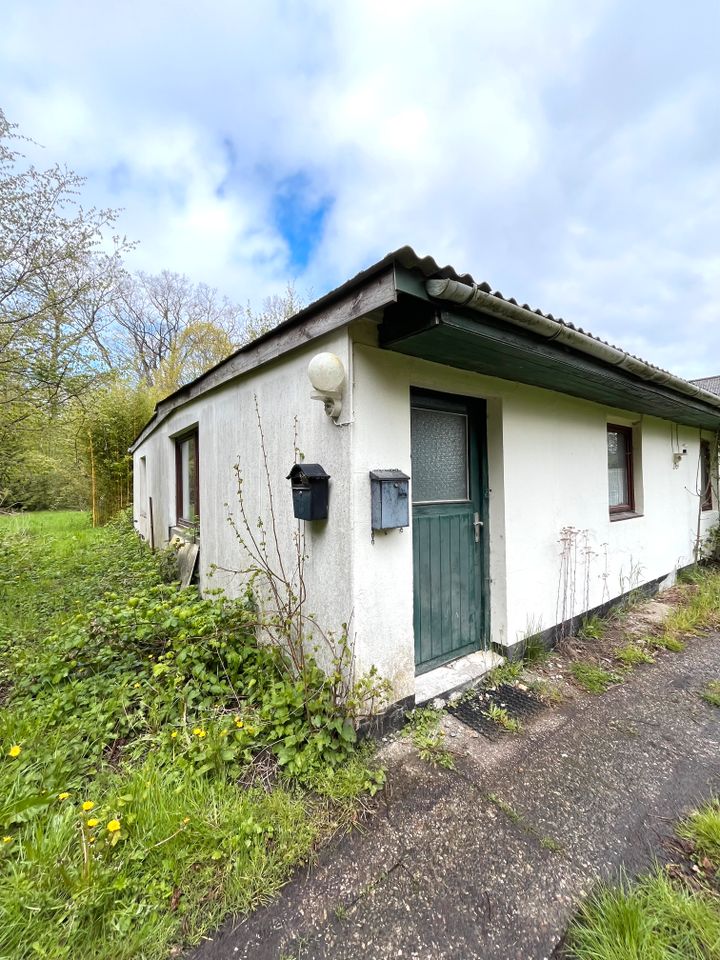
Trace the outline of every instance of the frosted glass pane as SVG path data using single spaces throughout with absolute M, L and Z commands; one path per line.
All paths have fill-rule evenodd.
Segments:
M 609 431 L 607 435 L 608 441 L 609 503 L 610 507 L 629 503 L 627 467 L 627 443 L 625 434 Z
M 468 496 L 467 431 L 467 417 L 463 414 L 413 408 L 411 425 L 412 461 L 412 489 L 414 502 L 467 500 Z

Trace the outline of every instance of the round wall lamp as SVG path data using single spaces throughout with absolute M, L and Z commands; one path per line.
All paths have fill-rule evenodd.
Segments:
M 341 359 L 333 353 L 324 352 L 316 355 L 312 358 L 308 366 L 308 376 L 313 388 L 318 392 L 311 397 L 324 403 L 326 414 L 334 419 L 338 418 L 342 409 L 342 394 L 345 381 L 345 370 Z

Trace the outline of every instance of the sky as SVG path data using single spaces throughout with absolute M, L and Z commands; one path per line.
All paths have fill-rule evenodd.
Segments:
M 720 4 L 715 0 L 623 0 L 433 0 L 254 0 L 131 0 L 103 4 L 81 0 L 3 0 L 0 10 L 0 108 L 40 145 L 24 150 L 39 166 L 60 162 L 86 177 L 81 200 L 87 205 L 121 208 L 120 231 L 139 243 L 127 260 L 132 269 L 178 271 L 254 306 L 292 281 L 301 294 L 314 299 L 405 243 L 520 300 L 567 320 L 686 378 L 720 373 Z

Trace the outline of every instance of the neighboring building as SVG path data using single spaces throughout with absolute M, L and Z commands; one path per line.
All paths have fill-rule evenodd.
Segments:
M 720 396 L 720 376 L 714 376 L 692 380 L 690 382 L 702 389 Z
M 715 437 L 720 424 L 720 397 L 631 356 L 562 321 L 516 303 L 406 247 L 391 254 L 160 403 L 134 445 L 136 524 L 141 535 L 159 545 L 197 521 L 200 533 L 200 586 L 241 593 L 244 559 L 226 517 L 238 514 L 234 465 L 241 465 L 246 512 L 269 523 L 270 505 L 258 433 L 256 403 L 263 427 L 281 554 L 291 557 L 299 522 L 305 535 L 307 606 L 327 630 L 350 621 L 359 672 L 373 665 L 391 682 L 397 701 L 416 695 L 416 676 L 491 646 L 512 654 L 527 635 L 546 632 L 637 587 L 672 584 L 677 570 L 693 562 L 698 540 L 717 520 Z M 295 461 L 294 419 L 304 464 L 318 464 L 330 478 L 328 519 L 296 521 L 288 475 Z M 408 500 L 402 476 L 390 477 L 375 501 L 371 474 L 393 469 L 410 477 Z M 401 522 L 406 506 L 409 527 L 371 528 Z M 299 500 L 321 476 L 308 480 Z M 312 358 L 315 389 L 307 378 Z

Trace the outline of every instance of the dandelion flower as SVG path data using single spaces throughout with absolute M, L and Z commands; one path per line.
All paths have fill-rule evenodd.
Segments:
M 111 819 L 113 820 L 109 821 L 106 828 L 109 832 L 114 833 L 120 830 L 121 826 L 120 821 L 116 819 Z
M 8 752 L 9 756 L 13 758 L 17 758 L 20 754 L 22 749 L 20 745 L 15 744 L 11 746 Z
M 88 838 L 88 843 L 92 844 L 95 843 L 95 839 L 97 839 L 93 836 L 92 836 Z
M 3 837 L 3 843 L 6 844 L 12 842 L 12 836 L 7 835 Z
M 87 826 L 91 828 L 93 828 L 97 826 L 99 822 L 99 820 L 95 818 L 91 818 L 87 820 Z
M 91 810 L 95 807 L 95 803 L 92 801 L 85 801 L 82 803 L 82 807 L 83 811 L 87 812 Z
M 241 728 L 244 724 L 243 725 L 243 720 L 239 718 L 235 718 L 235 725 L 239 728 Z
M 190 817 L 184 817 L 182 821 L 184 825 L 190 822 Z
M 202 729 L 198 727 L 197 727 L 193 729 L 193 734 L 198 737 L 200 738 L 204 738 L 206 736 L 206 732 Z
M 58 794 L 58 799 L 62 801 L 67 799 L 70 797 L 70 793 L 66 791 L 65 791 Z

